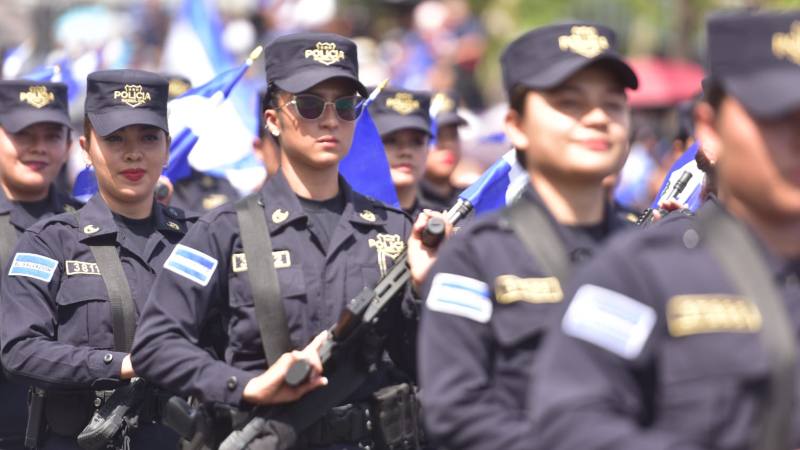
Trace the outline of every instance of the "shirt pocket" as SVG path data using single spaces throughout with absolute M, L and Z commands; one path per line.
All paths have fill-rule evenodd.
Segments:
M 100 276 L 87 275 L 67 278 L 61 285 L 56 297 L 58 327 L 57 334 L 57 341 L 79 346 L 87 346 L 99 349 L 112 349 L 114 341 L 109 297 L 105 284 Z
M 660 382 L 656 403 L 659 413 L 656 418 L 658 427 L 671 432 L 679 431 L 690 440 L 716 448 L 729 448 L 737 442 L 749 442 L 748 437 L 755 429 L 763 397 L 766 393 L 769 374 L 768 360 L 757 333 L 709 333 L 669 339 L 665 342 L 658 360 Z
M 231 317 L 229 324 L 229 335 L 235 352 L 263 354 L 261 339 L 250 279 L 250 275 L 247 271 L 238 274 L 231 282 L 231 291 L 230 295 Z M 295 345 L 303 344 L 310 333 L 305 332 L 307 320 L 306 293 L 305 279 L 301 265 L 295 265 L 291 267 L 276 270 L 280 286 L 280 294 L 291 339 Z

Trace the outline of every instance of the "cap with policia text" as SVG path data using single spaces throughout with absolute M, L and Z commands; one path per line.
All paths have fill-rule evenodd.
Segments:
M 121 128 L 131 125 L 150 125 L 161 129 L 168 133 L 167 115 L 168 83 L 167 79 L 157 74 L 145 71 L 124 69 L 126 70 L 110 70 L 91 73 L 87 78 L 87 94 L 85 104 L 85 110 L 96 133 L 101 136 L 106 136 Z
M 387 87 L 383 89 L 375 100 L 369 106 L 369 111 L 379 132 L 382 137 L 402 129 L 410 129 L 419 130 L 431 135 L 431 124 L 430 111 L 431 99 L 429 94 L 425 92 L 392 89 Z
M 67 88 L 65 84 L 48 82 L 37 82 L 25 80 L 6 80 L 0 82 L 0 126 L 10 133 L 16 133 L 33 124 L 44 122 L 56 123 L 69 127 L 70 123 L 68 111 Z
M 431 101 L 431 115 L 435 118 L 437 126 L 462 125 L 467 124 L 466 120 L 456 113 L 459 102 L 458 96 L 454 94 L 446 92 L 439 92 L 434 95 Z
M 514 88 L 521 86 L 536 90 L 545 90 L 554 88 L 579 71 L 593 64 L 602 63 L 616 74 L 624 87 L 635 89 L 639 86 L 637 78 L 633 71 L 616 51 L 616 35 L 609 27 L 586 23 L 569 23 L 547 26 L 535 29 L 519 37 L 506 48 L 501 57 L 502 75 L 506 92 L 510 95 Z
M 359 94 L 366 98 L 368 94 L 366 89 L 358 79 L 357 45 L 347 38 L 331 33 L 298 33 L 279 37 L 269 44 L 265 51 L 265 65 L 267 81 L 284 91 L 295 94 L 302 92 L 328 79 L 341 78 L 352 80 Z
M 711 16 L 707 22 L 709 79 L 706 84 L 718 82 L 727 93 L 738 99 L 750 114 L 761 119 L 775 118 L 800 109 L 800 36 L 800 11 L 776 12 L 735 11 Z

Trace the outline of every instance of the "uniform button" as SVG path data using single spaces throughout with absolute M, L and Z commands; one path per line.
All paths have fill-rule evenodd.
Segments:
M 103 358 L 103 362 L 106 364 L 110 364 L 113 360 L 113 354 L 109 353 L 106 353 Z
M 227 381 L 227 388 L 232 391 L 235 390 L 238 384 L 238 380 L 235 376 L 231 376 Z
M 583 262 L 591 258 L 592 254 L 591 250 L 584 248 L 578 248 L 572 251 L 571 258 L 572 262 L 578 263 Z

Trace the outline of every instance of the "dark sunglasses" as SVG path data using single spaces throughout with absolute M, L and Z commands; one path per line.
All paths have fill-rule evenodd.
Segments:
M 319 96 L 312 94 L 296 94 L 292 100 L 279 107 L 278 109 L 282 108 L 290 104 L 294 105 L 297 112 L 303 119 L 314 120 L 320 118 L 328 104 L 333 106 L 339 119 L 346 121 L 354 121 L 359 117 L 363 108 L 363 99 L 359 96 L 348 96 L 342 97 L 330 102 Z

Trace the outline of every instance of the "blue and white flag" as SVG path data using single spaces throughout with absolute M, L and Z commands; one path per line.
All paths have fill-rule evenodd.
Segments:
M 64 57 L 55 62 L 53 65 L 42 66 L 20 77 L 27 80 L 43 82 L 59 82 L 64 83 L 67 87 L 68 100 L 70 103 L 78 99 L 85 85 L 77 82 L 73 74 L 71 64 L 68 58 Z
M 503 207 L 512 202 L 520 193 L 529 181 L 528 172 L 517 162 L 516 151 L 512 149 L 506 153 L 483 173 L 476 181 L 459 195 L 460 199 L 469 202 L 473 207 L 477 216 Z
M 213 151 L 210 158 L 204 158 L 208 167 L 197 167 L 202 171 L 209 170 L 213 167 L 226 167 L 230 170 L 241 170 L 241 161 L 252 161 L 252 135 L 241 122 L 237 122 L 238 115 L 234 110 L 232 114 L 223 108 L 226 99 L 256 58 L 260 56 L 262 48 L 258 46 L 242 66 L 224 72 L 204 85 L 191 89 L 168 103 L 168 121 L 172 139 L 168 164 L 162 173 L 174 183 L 191 175 L 190 155 L 201 146 Z M 78 176 L 73 188 L 73 196 L 79 200 L 86 201 L 98 190 L 93 168 L 87 167 Z M 245 136 L 243 140 L 236 140 L 237 136 Z
M 687 172 L 692 175 L 683 191 L 674 199 L 683 204 L 688 209 L 694 212 L 701 206 L 702 202 L 701 195 L 705 179 L 705 173 L 697 165 L 695 159 L 699 146 L 699 142 L 695 141 L 681 156 L 672 166 L 651 206 L 654 210 L 673 193 L 673 188 L 682 175 Z
M 165 41 L 161 70 L 166 73 L 172 73 L 186 75 L 195 87 L 206 83 L 222 71 L 230 69 L 235 66 L 234 58 L 225 49 L 222 43 L 223 28 L 221 19 L 214 0 L 182 0 L 175 19 L 171 24 L 169 33 Z
M 374 198 L 387 204 L 398 207 L 399 203 L 395 187 L 392 181 L 390 168 L 384 147 L 379 132 L 370 115 L 367 107 L 378 95 L 388 82 L 386 79 L 381 85 L 376 88 L 364 102 L 361 115 L 357 121 L 350 150 L 344 159 L 340 162 L 339 171 L 355 191 Z

